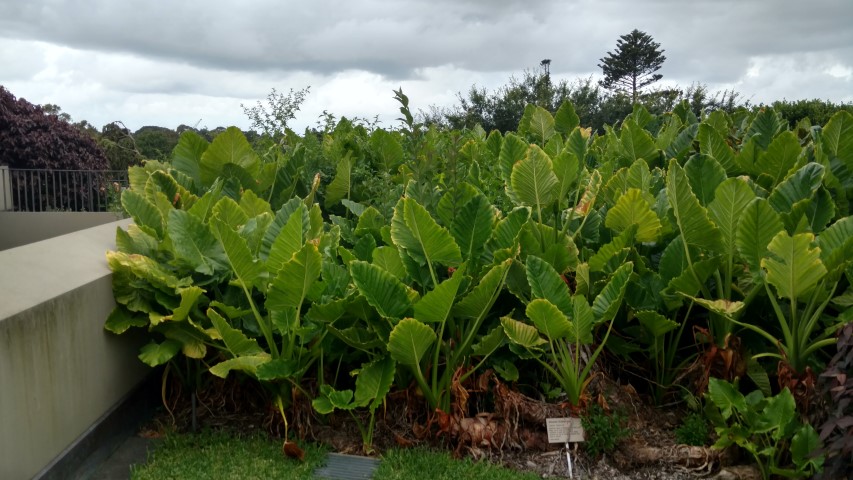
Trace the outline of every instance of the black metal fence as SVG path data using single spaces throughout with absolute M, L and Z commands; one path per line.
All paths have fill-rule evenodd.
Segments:
M 0 209 L 25 212 L 65 211 L 80 212 L 101 212 L 116 208 L 122 189 L 128 186 L 127 171 L 117 170 L 90 171 L 84 170 L 61 170 L 13 169 L 0 167 L 0 196 L 4 201 L 0 202 Z

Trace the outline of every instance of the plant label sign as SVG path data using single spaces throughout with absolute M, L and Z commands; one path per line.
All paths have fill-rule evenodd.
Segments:
M 567 418 L 546 418 L 546 425 L 549 443 L 561 443 L 584 442 L 584 432 L 580 418 L 569 417 Z

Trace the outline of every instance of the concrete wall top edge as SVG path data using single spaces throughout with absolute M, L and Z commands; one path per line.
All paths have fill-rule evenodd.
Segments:
M 106 251 L 115 250 L 115 232 L 117 227 L 126 228 L 133 220 L 125 219 L 6 250 L 0 251 L 0 321 L 22 312 L 76 288 L 89 283 L 110 274 L 106 259 Z

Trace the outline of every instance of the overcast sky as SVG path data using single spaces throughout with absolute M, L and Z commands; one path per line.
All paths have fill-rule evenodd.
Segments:
M 698 81 L 713 90 L 732 88 L 754 103 L 785 99 L 819 98 L 839 102 L 853 102 L 853 0 L 523 0 L 279 0 L 231 2 L 216 0 L 171 2 L 151 0 L 0 0 L 0 85 L 31 102 L 57 104 L 76 121 L 85 119 L 97 127 L 118 119 L 134 130 L 147 124 L 174 128 L 181 124 L 212 128 L 230 125 L 249 127 L 240 105 L 253 104 L 275 88 L 281 91 L 312 86 L 293 127 L 313 126 L 324 109 L 339 115 L 374 118 L 378 114 L 383 126 L 393 125 L 398 114 L 391 89 L 402 87 L 415 111 L 432 105 L 449 106 L 473 84 L 493 89 L 506 83 L 510 75 L 537 68 L 541 59 L 551 59 L 551 78 L 572 80 L 600 75 L 599 59 L 615 48 L 617 38 L 635 28 L 650 34 L 664 48 L 667 59 L 661 71 L 666 82 L 686 86 Z

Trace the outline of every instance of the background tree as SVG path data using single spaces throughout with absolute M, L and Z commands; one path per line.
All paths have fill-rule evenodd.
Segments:
M 144 126 L 132 134 L 137 148 L 142 157 L 146 159 L 164 160 L 170 158 L 172 151 L 179 141 L 179 134 L 174 130 L 168 128 L 156 126 Z
M 98 140 L 98 144 L 105 153 L 109 161 L 110 169 L 115 170 L 125 170 L 130 166 L 137 165 L 142 162 L 143 156 L 139 151 L 131 133 L 120 120 L 104 125 L 101 131 L 101 134 Z
M 18 99 L 10 92 L 0 85 L 0 164 L 16 168 L 96 170 L 108 169 L 108 163 L 104 154 L 92 138 L 55 114 L 49 114 L 41 107 L 22 99 Z
M 637 103 L 638 92 L 643 88 L 661 79 L 663 75 L 656 73 L 662 66 L 666 58 L 663 54 L 664 50 L 660 50 L 660 44 L 653 41 L 652 37 L 644 32 L 634 29 L 633 31 L 619 38 L 615 52 L 608 52 L 605 58 L 600 59 L 601 64 L 597 65 L 603 70 L 605 78 L 600 82 L 603 87 L 613 90 L 631 93 L 632 103 Z
M 258 100 L 255 107 L 251 107 L 241 104 L 245 114 L 251 122 L 251 128 L 257 130 L 273 140 L 277 141 L 286 134 L 288 122 L 294 119 L 301 106 L 310 90 L 310 86 L 300 90 L 290 89 L 287 94 L 279 93 L 274 87 L 266 98 L 266 105 Z
M 534 104 L 553 112 L 569 97 L 570 89 L 566 81 L 553 82 L 550 73 L 550 60 L 546 59 L 540 63 L 540 68 L 534 71 L 526 70 L 521 78 L 511 77 L 509 83 L 490 93 L 486 89 L 472 85 L 467 95 L 457 94 L 459 104 L 452 109 L 444 111 L 436 109 L 426 114 L 422 113 L 427 123 L 445 124 L 452 129 L 470 128 L 479 123 L 486 131 L 497 130 L 504 132 L 515 130 L 528 104 Z M 443 120 L 438 117 L 444 116 Z

